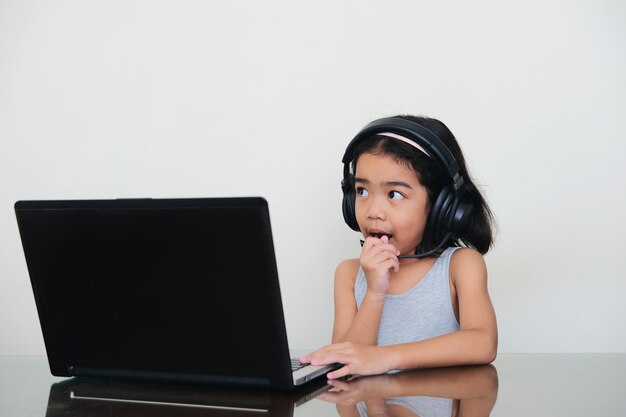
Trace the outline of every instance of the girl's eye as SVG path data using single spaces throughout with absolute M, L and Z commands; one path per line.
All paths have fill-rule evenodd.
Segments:
M 400 192 L 396 191 L 392 191 L 389 193 L 389 197 L 393 200 L 400 200 L 404 199 L 404 197 Z
M 361 187 L 357 187 L 356 190 L 358 196 L 362 197 L 366 197 L 368 196 L 368 192 L 365 188 Z

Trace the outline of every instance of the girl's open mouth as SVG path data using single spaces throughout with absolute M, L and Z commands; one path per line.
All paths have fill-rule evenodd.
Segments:
M 383 236 L 387 236 L 388 239 L 391 240 L 393 236 L 394 235 L 382 232 L 371 232 L 369 235 L 372 237 L 378 238 L 379 239 L 383 237 Z

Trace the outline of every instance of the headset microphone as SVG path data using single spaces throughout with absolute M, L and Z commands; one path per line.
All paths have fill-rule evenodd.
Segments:
M 429 251 L 423 253 L 412 255 L 401 255 L 397 257 L 400 259 L 419 259 L 427 257 L 435 253 L 440 249 L 448 242 L 451 237 L 452 239 L 452 233 L 447 233 L 440 243 L 437 247 Z
M 402 255 L 398 256 L 398 259 L 421 259 L 429 256 L 437 252 L 445 244 L 453 237 L 452 233 L 447 233 L 445 237 L 444 238 L 437 247 L 429 251 L 423 253 L 412 255 Z M 363 246 L 364 242 L 363 240 L 360 240 L 361 246 Z

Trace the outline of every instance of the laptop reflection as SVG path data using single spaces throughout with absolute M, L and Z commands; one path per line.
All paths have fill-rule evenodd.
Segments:
M 238 388 L 232 389 L 202 385 L 183 385 L 84 378 L 73 378 L 51 385 L 46 417 L 77 416 L 103 417 L 148 416 L 176 417 L 189 416 L 232 416 L 239 417 L 266 416 L 289 417 L 293 416 L 295 408 L 307 402 L 331 387 L 324 381 L 310 383 L 292 392 L 281 392 Z

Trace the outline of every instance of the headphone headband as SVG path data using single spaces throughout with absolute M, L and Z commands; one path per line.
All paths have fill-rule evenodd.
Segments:
M 344 166 L 344 179 L 349 170 L 349 164 L 353 158 L 353 153 L 357 145 L 363 140 L 369 137 L 388 132 L 394 133 L 405 137 L 415 142 L 426 150 L 429 155 L 431 155 L 441 163 L 452 180 L 454 190 L 458 191 L 463 184 L 463 177 L 461 176 L 458 163 L 448 148 L 436 135 L 426 128 L 417 123 L 408 120 L 392 117 L 379 119 L 372 122 L 365 126 L 352 140 L 348 145 L 342 159 Z

